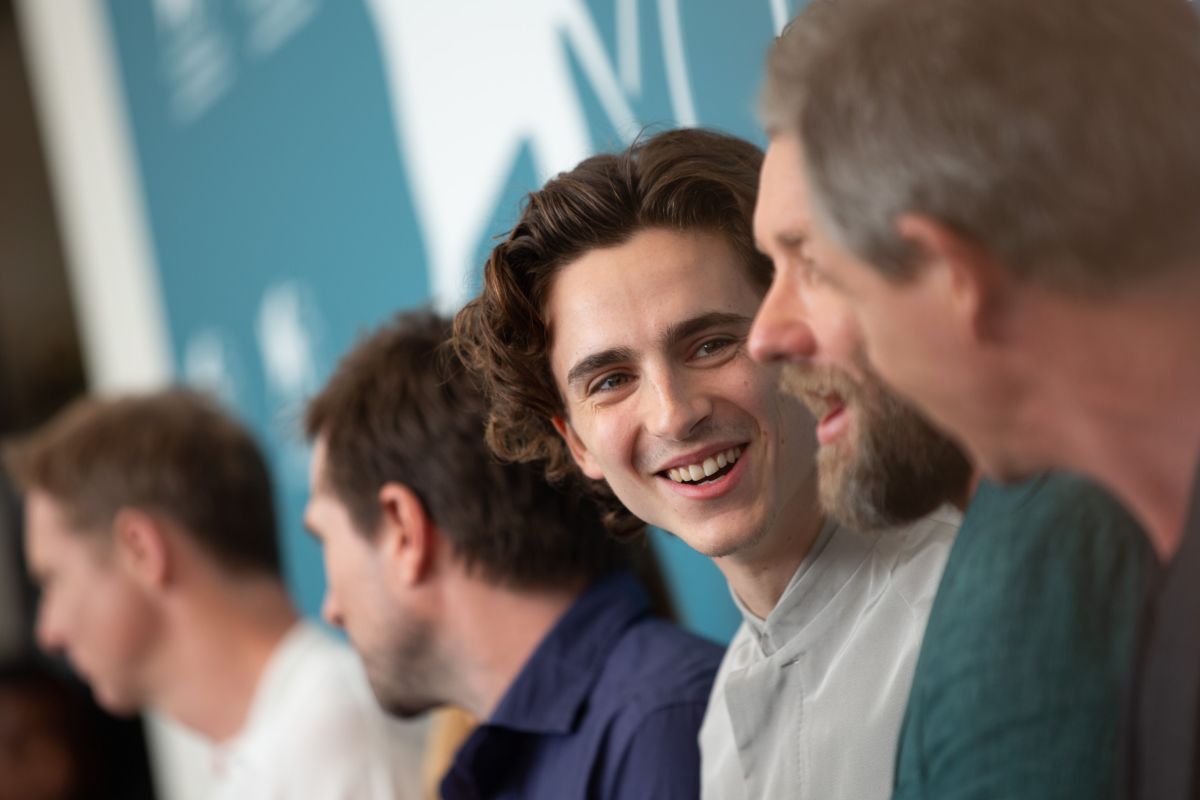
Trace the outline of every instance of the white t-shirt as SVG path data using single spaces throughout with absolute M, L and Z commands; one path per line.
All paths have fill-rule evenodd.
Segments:
M 929 611 L 961 516 L 946 508 L 910 526 L 870 535 L 827 524 L 766 621 L 753 616 L 736 598 L 744 620 L 725 655 L 713 688 L 700 735 L 703 800 L 756 800 L 760 798 L 884 800 L 890 797 L 898 736 Z
M 354 652 L 309 621 L 298 622 L 277 647 L 260 680 L 244 727 L 237 736 L 214 749 L 215 781 L 211 800 L 408 800 L 418 796 L 411 787 L 419 787 L 419 746 L 395 730 L 400 724 L 387 718 L 375 701 L 359 659 Z

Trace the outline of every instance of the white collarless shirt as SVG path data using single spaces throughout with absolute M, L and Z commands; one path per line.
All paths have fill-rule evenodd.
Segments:
M 946 507 L 909 526 L 866 534 L 827 523 L 766 621 L 755 617 L 734 597 L 744 617 L 718 672 L 700 734 L 703 800 L 831 800 L 886 800 L 891 794 L 898 735 L 928 614 L 962 515 Z
M 419 787 L 419 775 L 402 773 L 417 770 L 420 740 L 396 729 L 401 724 L 388 719 L 376 702 L 357 654 L 309 621 L 300 621 L 283 638 L 262 674 L 245 724 L 236 737 L 214 748 L 214 784 L 211 800 L 405 800 L 419 796 L 410 787 Z

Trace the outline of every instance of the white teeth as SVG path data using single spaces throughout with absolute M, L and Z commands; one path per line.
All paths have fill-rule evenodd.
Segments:
M 741 450 L 738 446 L 709 457 L 700 463 L 674 468 L 670 468 L 667 472 L 669 478 L 676 482 L 695 482 L 712 475 L 718 471 L 736 462 L 740 458 Z

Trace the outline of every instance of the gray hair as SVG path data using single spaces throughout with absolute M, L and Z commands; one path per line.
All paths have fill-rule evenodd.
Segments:
M 800 133 L 815 211 L 845 245 L 894 280 L 908 276 L 920 257 L 896 231 L 896 218 L 908 212 L 934 219 L 983 246 L 1021 278 L 1067 291 L 1104 292 L 1177 267 L 1200 267 L 1200 23 L 1192 6 L 1181 0 L 813 0 L 772 46 L 762 104 L 768 127 Z

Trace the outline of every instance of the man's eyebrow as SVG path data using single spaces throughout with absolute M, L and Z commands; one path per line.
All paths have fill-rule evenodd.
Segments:
M 633 360 L 634 355 L 631 349 L 624 347 L 614 347 L 585 357 L 574 364 L 569 371 L 567 377 L 567 385 L 570 386 L 584 379 L 599 370 L 616 363 Z
M 808 236 L 805 231 L 789 229 L 780 232 L 775 235 L 775 239 L 778 244 L 785 249 L 797 249 L 801 247 L 806 243 Z
M 712 328 L 724 326 L 737 326 L 749 328 L 752 322 L 752 318 L 741 314 L 714 311 L 702 314 L 680 322 L 676 323 L 667 329 L 662 338 L 664 343 L 669 347 L 673 347 L 699 333 Z

